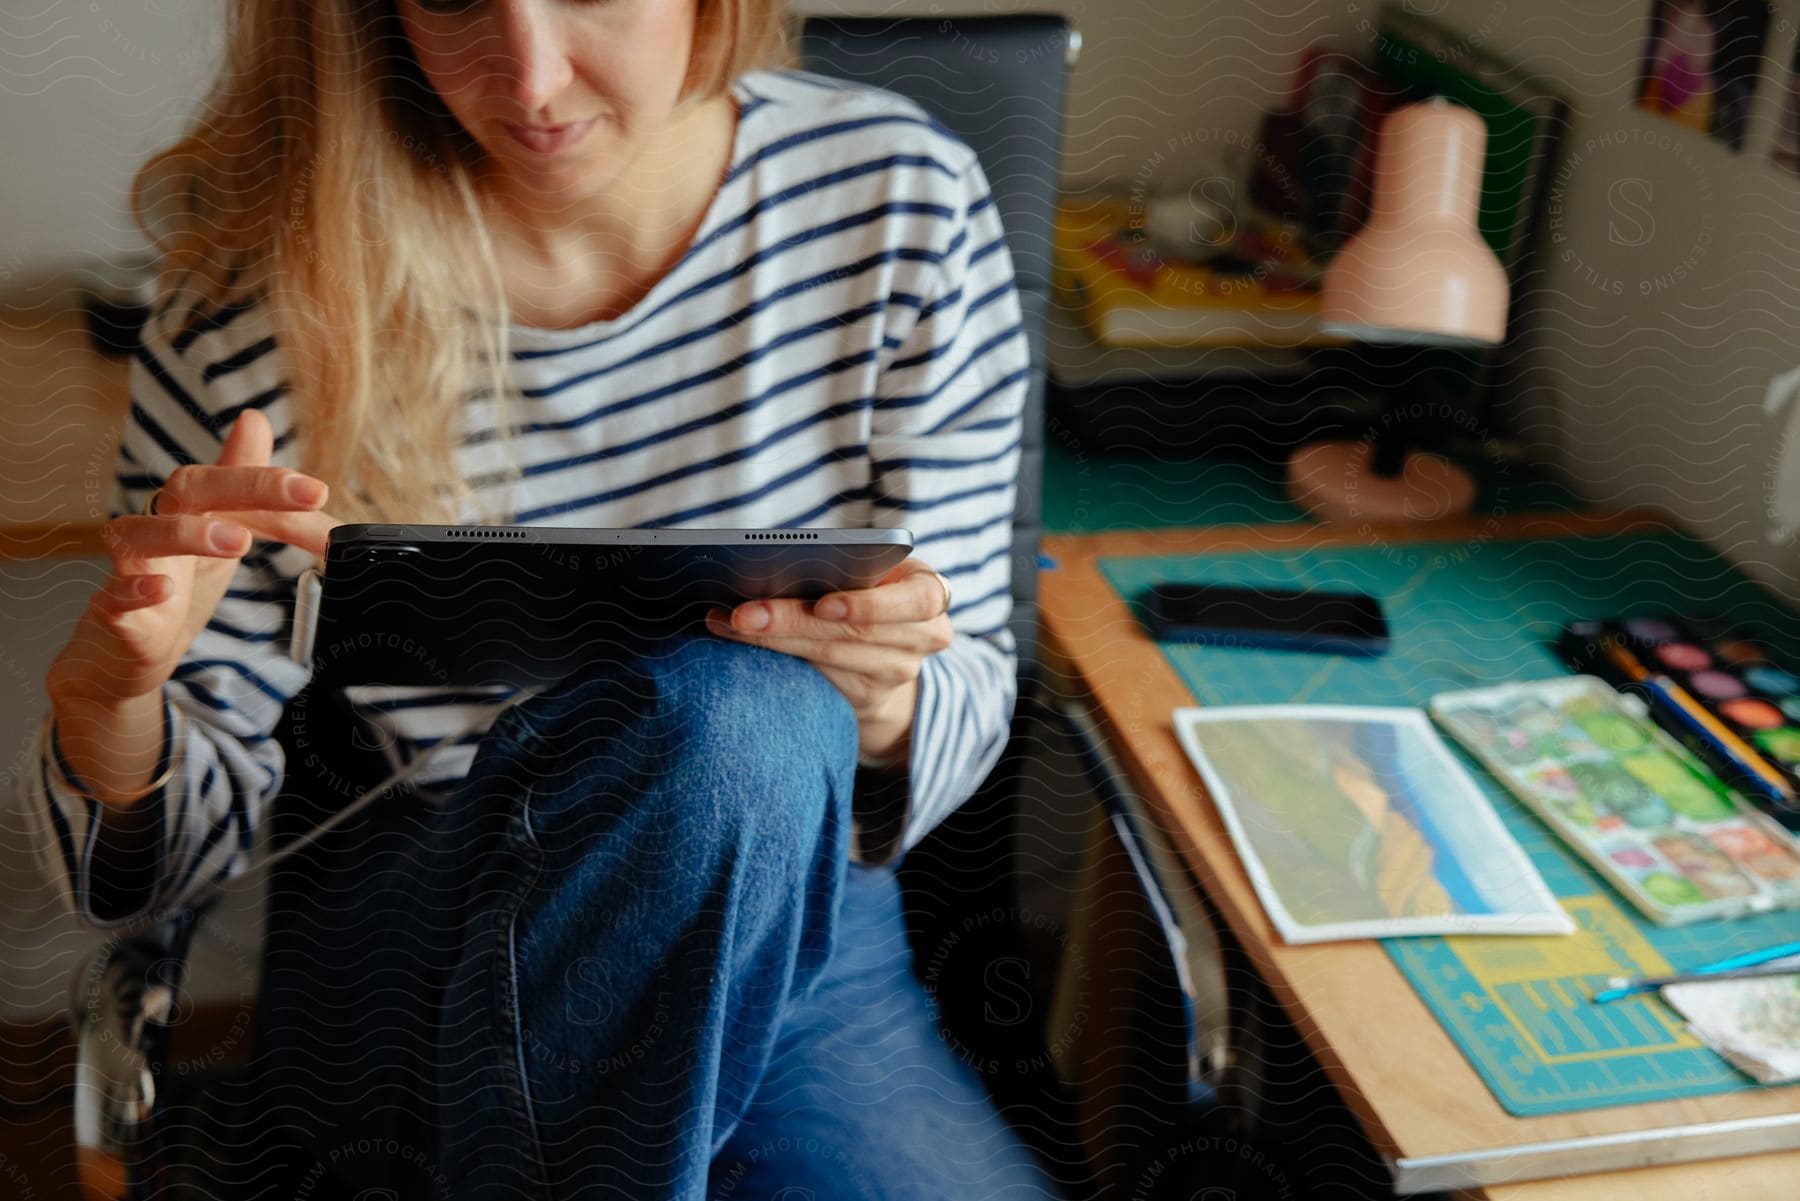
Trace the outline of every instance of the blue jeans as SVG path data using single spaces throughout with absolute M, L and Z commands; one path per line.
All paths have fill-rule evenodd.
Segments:
M 287 1040 L 285 1074 L 296 1078 L 333 1056 L 353 1078 L 325 1102 L 319 1076 L 276 1111 L 290 1128 L 330 1124 L 305 1136 L 312 1162 L 286 1170 L 385 1196 L 675 1199 L 1046 1198 L 1056 1194 L 966 1066 L 940 1038 L 926 994 L 913 974 L 894 871 L 847 862 L 858 727 L 849 704 L 813 666 L 781 652 L 695 635 L 581 673 L 501 714 L 459 790 L 386 857 L 349 868 L 344 922 L 364 933 L 352 990 L 314 1007 L 343 1009 L 338 1027 Z M 405 1134 L 395 1134 L 390 1117 L 427 1092 L 436 1104 Z M 426 1014 L 412 1030 L 387 1015 Z

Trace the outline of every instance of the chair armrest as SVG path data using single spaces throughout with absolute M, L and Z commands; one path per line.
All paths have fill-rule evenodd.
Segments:
M 1156 921 L 1182 996 L 1188 1106 L 1199 1115 L 1216 1103 L 1216 1090 L 1232 1063 L 1231 1030 L 1220 948 L 1206 918 L 1183 901 L 1190 884 L 1171 854 L 1161 845 L 1151 843 L 1152 833 L 1138 802 L 1121 784 L 1097 728 L 1079 707 L 1068 701 L 1055 702 L 1035 696 L 1026 701 L 1050 726 L 1061 730 L 1073 745 L 1089 786 L 1125 852 L 1142 895 Z

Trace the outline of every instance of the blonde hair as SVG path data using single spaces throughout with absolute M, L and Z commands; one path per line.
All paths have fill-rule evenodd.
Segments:
M 451 520 L 477 502 L 456 464 L 460 410 L 479 377 L 491 397 L 508 480 L 516 479 L 505 377 L 508 315 L 499 269 L 475 184 L 484 153 L 445 107 L 416 62 L 392 0 L 234 0 L 229 5 L 225 62 L 188 134 L 144 163 L 131 186 L 132 215 L 162 254 L 157 310 L 241 303 L 260 290 L 285 362 L 299 425 L 300 468 L 332 484 L 330 511 L 344 520 Z M 696 0 L 696 31 L 682 103 L 721 94 L 743 71 L 792 65 L 784 0 Z M 153 192 L 171 202 L 165 213 L 148 215 Z

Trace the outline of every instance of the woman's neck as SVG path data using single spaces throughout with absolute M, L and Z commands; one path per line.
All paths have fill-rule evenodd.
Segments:
M 670 125 L 667 137 L 656 140 L 668 153 L 643 156 L 626 169 L 615 187 L 560 204 L 542 194 L 522 197 L 502 186 L 489 192 L 496 249 L 515 320 L 550 328 L 582 324 L 624 311 L 681 259 L 704 219 L 730 165 L 737 118 L 735 101 L 727 94 L 698 103 Z

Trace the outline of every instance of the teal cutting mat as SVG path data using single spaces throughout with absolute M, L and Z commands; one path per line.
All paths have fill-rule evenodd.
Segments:
M 1781 659 L 1800 663 L 1800 618 L 1698 540 L 1676 533 L 1318 548 L 1208 555 L 1102 559 L 1098 565 L 1117 593 L 1132 603 L 1150 585 L 1161 581 L 1332 587 L 1365 591 L 1380 598 L 1392 632 L 1391 652 L 1375 660 L 1163 643 L 1164 653 L 1200 704 L 1315 703 L 1418 706 L 1437 693 L 1565 674 L 1552 646 L 1564 621 L 1580 617 L 1638 616 L 1660 611 L 1726 614 Z M 1459 748 L 1457 752 L 1581 930 L 1559 938 L 1419 938 L 1383 940 L 1386 950 L 1508 1111 L 1523 1116 L 1759 1088 L 1688 1034 L 1679 1018 L 1654 996 L 1595 1006 L 1586 998 L 1604 977 L 1687 967 L 1795 937 L 1800 918 L 1794 911 L 1666 929 L 1652 925 Z

